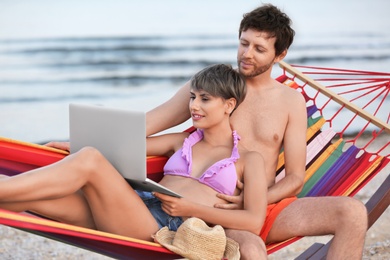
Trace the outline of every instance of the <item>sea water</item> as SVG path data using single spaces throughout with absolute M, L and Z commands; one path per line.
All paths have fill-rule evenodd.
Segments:
M 190 1 L 170 0 L 159 1 L 155 0 L 141 1 L 118 0 L 110 1 L 92 1 L 6 0 L 0 2 L 0 136 L 34 142 L 68 139 L 68 106 L 71 102 L 97 104 L 120 108 L 147 111 L 167 100 L 196 72 L 207 65 L 218 63 L 236 64 L 236 53 L 238 41 L 238 26 L 244 12 L 250 11 L 262 2 L 255 1 L 194 0 Z M 317 1 L 303 0 L 287 1 L 280 0 L 271 2 L 281 8 L 292 18 L 296 36 L 285 61 L 294 64 L 390 72 L 390 18 L 387 13 L 390 8 L 390 2 L 386 0 L 360 1 L 356 0 L 337 0 Z M 273 77 L 281 74 L 280 68 L 275 67 Z M 185 125 L 171 130 L 182 130 L 189 126 L 189 121 Z

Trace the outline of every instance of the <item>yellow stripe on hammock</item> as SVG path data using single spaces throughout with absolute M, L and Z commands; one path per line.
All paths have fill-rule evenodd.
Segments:
M 338 147 L 341 143 L 342 143 L 343 139 L 339 139 L 338 141 L 332 144 L 323 152 L 322 153 L 306 171 L 305 180 L 304 178 L 304 183 L 306 183 L 313 175 L 329 157 Z
M 344 196 L 349 196 L 361 183 L 365 181 L 370 174 L 377 168 L 383 159 L 385 157 L 381 156 L 378 156 L 373 163 L 371 163 L 367 170 L 362 174 L 360 176 L 346 191 L 341 194 Z
M 32 143 L 21 141 L 3 137 L 0 136 L 0 142 L 4 142 L 8 143 L 13 144 L 30 147 L 53 152 L 57 152 L 56 153 L 68 155 L 69 153 L 69 152 L 51 147 L 43 145 Z
M 307 129 L 306 140 L 306 142 L 310 140 L 322 127 L 325 123 L 326 121 L 322 116 L 320 119 Z M 281 170 L 280 169 L 284 164 L 285 163 L 284 158 L 284 152 L 282 151 L 279 155 L 277 167 L 277 171 Z

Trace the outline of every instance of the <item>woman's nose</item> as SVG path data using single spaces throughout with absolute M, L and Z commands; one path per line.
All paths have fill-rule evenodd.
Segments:
M 190 109 L 193 110 L 198 110 L 199 108 L 199 103 L 197 98 L 194 98 L 190 103 Z

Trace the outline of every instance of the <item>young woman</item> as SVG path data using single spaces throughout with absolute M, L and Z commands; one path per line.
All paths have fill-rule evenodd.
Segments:
M 192 134 L 184 133 L 169 134 L 147 138 L 147 155 L 164 155 L 171 156 L 164 169 L 165 174 L 160 183 L 182 195 L 182 199 L 163 194 L 135 191 L 103 156 L 99 151 L 91 147 L 86 147 L 62 160 L 57 163 L 12 177 L 0 177 L 0 207 L 15 211 L 31 211 L 53 219 L 67 223 L 146 240 L 151 240 L 151 235 L 165 225 L 175 231 L 187 217 L 198 217 L 211 225 L 218 224 L 226 228 L 240 229 L 259 234 L 265 217 L 267 189 L 265 179 L 260 177 L 264 172 L 264 164 L 261 155 L 255 152 L 250 152 L 240 145 L 238 134 L 231 129 L 229 122 L 230 115 L 245 96 L 245 81 L 230 65 L 214 65 L 197 73 L 191 80 L 191 95 L 189 107 L 194 127 L 199 129 Z M 213 208 L 215 203 L 226 203 L 215 195 L 219 192 L 230 195 L 237 194 L 236 185 L 238 180 L 245 182 L 244 199 L 244 210 L 229 210 Z

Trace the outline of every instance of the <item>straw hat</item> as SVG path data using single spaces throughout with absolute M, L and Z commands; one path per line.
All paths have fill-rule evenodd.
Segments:
M 224 230 L 219 224 L 213 227 L 209 227 L 204 221 L 198 218 L 192 217 L 183 222 L 183 224 L 178 228 L 177 232 L 171 231 L 166 227 L 164 227 L 155 234 L 155 241 L 172 251 L 184 257 L 194 260 L 219 260 L 224 259 L 235 260 L 239 260 L 240 256 L 238 243 L 231 239 L 226 237 Z

